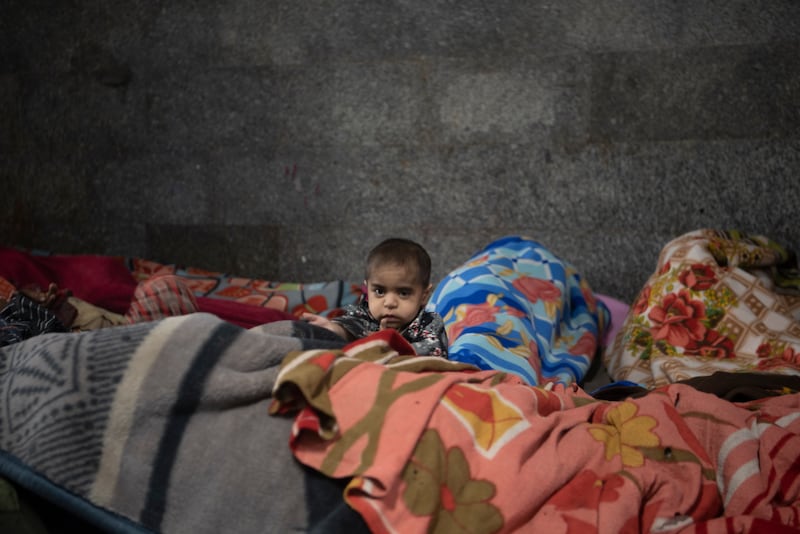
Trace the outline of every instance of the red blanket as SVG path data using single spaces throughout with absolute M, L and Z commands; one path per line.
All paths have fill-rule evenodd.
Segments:
M 91 255 L 38 255 L 10 248 L 0 248 L 0 276 L 16 287 L 35 285 L 45 289 L 53 282 L 61 289 L 67 289 L 76 297 L 99 307 L 122 315 L 128 310 L 137 282 L 122 257 Z M 275 309 L 248 305 L 217 298 L 197 296 L 199 311 L 211 313 L 234 324 L 247 328 L 278 320 L 294 318 L 291 314 Z

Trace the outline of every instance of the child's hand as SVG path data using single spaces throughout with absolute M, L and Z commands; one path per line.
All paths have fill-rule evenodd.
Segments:
M 333 332 L 344 339 L 348 339 L 348 335 L 342 326 L 325 317 L 307 312 L 301 315 L 300 319 L 313 325 L 324 328 Z
M 330 320 L 320 315 L 310 313 L 306 312 L 301 315 L 301 320 L 305 321 L 313 325 L 329 329 L 332 323 Z

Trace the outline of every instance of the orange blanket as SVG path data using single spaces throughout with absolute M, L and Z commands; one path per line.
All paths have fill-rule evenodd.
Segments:
M 356 342 L 341 351 L 304 351 L 287 355 L 276 385 L 271 413 L 297 413 L 290 446 L 301 462 L 331 477 L 352 477 L 344 496 L 375 532 L 645 532 L 740 532 L 763 528 L 800 528 L 800 393 L 740 404 L 732 403 L 681 384 L 667 385 L 640 398 L 611 402 L 595 400 L 577 386 L 545 388 L 529 386 L 513 375 L 492 371 L 479 371 L 467 365 L 434 358 L 406 356 L 409 346 L 390 330 Z

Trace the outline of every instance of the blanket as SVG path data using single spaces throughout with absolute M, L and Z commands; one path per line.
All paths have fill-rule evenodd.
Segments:
M 280 321 L 247 330 L 204 312 L 162 320 L 77 333 L 46 333 L 0 349 L 0 476 L 109 532 L 217 533 L 224 532 L 250 533 L 327 530 L 340 522 L 357 531 L 362 520 L 341 502 L 341 489 L 329 480 L 302 468 L 292 459 L 287 444 L 291 422 L 269 417 L 268 404 L 282 358 L 291 351 L 341 347 L 343 342 L 311 335 L 296 336 L 295 321 Z
M 653 387 L 699 376 L 709 375 L 716 371 L 800 374 L 800 281 L 795 255 L 765 236 L 707 229 L 701 229 L 678 237 L 667 244 L 661 252 L 655 272 L 646 283 L 633 305 L 612 346 L 605 352 L 604 361 L 611 377 Z
M 28 286 L 37 286 L 45 290 L 52 284 L 93 305 L 117 314 L 126 314 L 138 283 L 158 276 L 175 275 L 194 293 L 200 311 L 214 314 L 237 325 L 248 328 L 269 322 L 296 318 L 306 311 L 329 316 L 334 315 L 345 305 L 356 302 L 361 292 L 360 284 L 339 280 L 309 283 L 285 283 L 251 278 L 133 257 L 89 255 L 65 255 L 0 247 L 0 298 L 8 299 L 14 290 Z
M 336 316 L 344 306 L 356 303 L 362 293 L 361 282 L 342 280 L 303 283 L 295 282 L 280 282 L 218 272 L 192 267 L 186 267 L 175 264 L 166 264 L 140 258 L 127 257 L 126 264 L 136 280 L 140 281 L 166 274 L 179 276 L 196 296 L 282 311 L 289 314 L 294 318 L 299 318 L 306 312 L 327 316 Z
M 466 364 L 409 355 L 407 343 L 395 333 L 386 330 L 337 350 L 316 350 L 293 353 L 283 362 L 270 412 L 276 415 L 295 414 L 291 447 L 298 460 L 331 477 L 353 477 L 345 489 L 345 500 L 364 517 L 372 532 L 496 533 L 501 532 L 678 532 L 687 533 L 790 532 L 800 528 L 800 394 L 774 396 L 746 403 L 733 403 L 683 384 L 664 386 L 639 397 L 612 402 L 595 400 L 574 384 L 533 387 L 514 374 L 481 370 Z
M 443 318 L 449 342 L 449 359 L 472 364 L 482 369 L 514 372 L 531 384 L 581 382 L 586 376 L 596 355 L 610 318 L 609 309 L 596 298 L 588 283 L 570 263 L 558 257 L 541 244 L 529 238 L 518 236 L 506 236 L 490 243 L 461 266 L 449 273 L 436 287 L 428 305 L 429 310 L 438 312 Z

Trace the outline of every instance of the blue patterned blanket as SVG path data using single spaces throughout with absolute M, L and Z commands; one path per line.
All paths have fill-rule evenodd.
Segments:
M 449 340 L 449 359 L 473 364 L 482 369 L 496 369 L 515 373 L 534 386 L 554 381 L 565 384 L 583 381 L 596 355 L 600 339 L 611 315 L 605 305 L 596 299 L 590 287 L 571 264 L 559 258 L 538 242 L 521 236 L 508 236 L 494 241 L 444 278 L 437 286 L 427 307 L 443 316 Z

